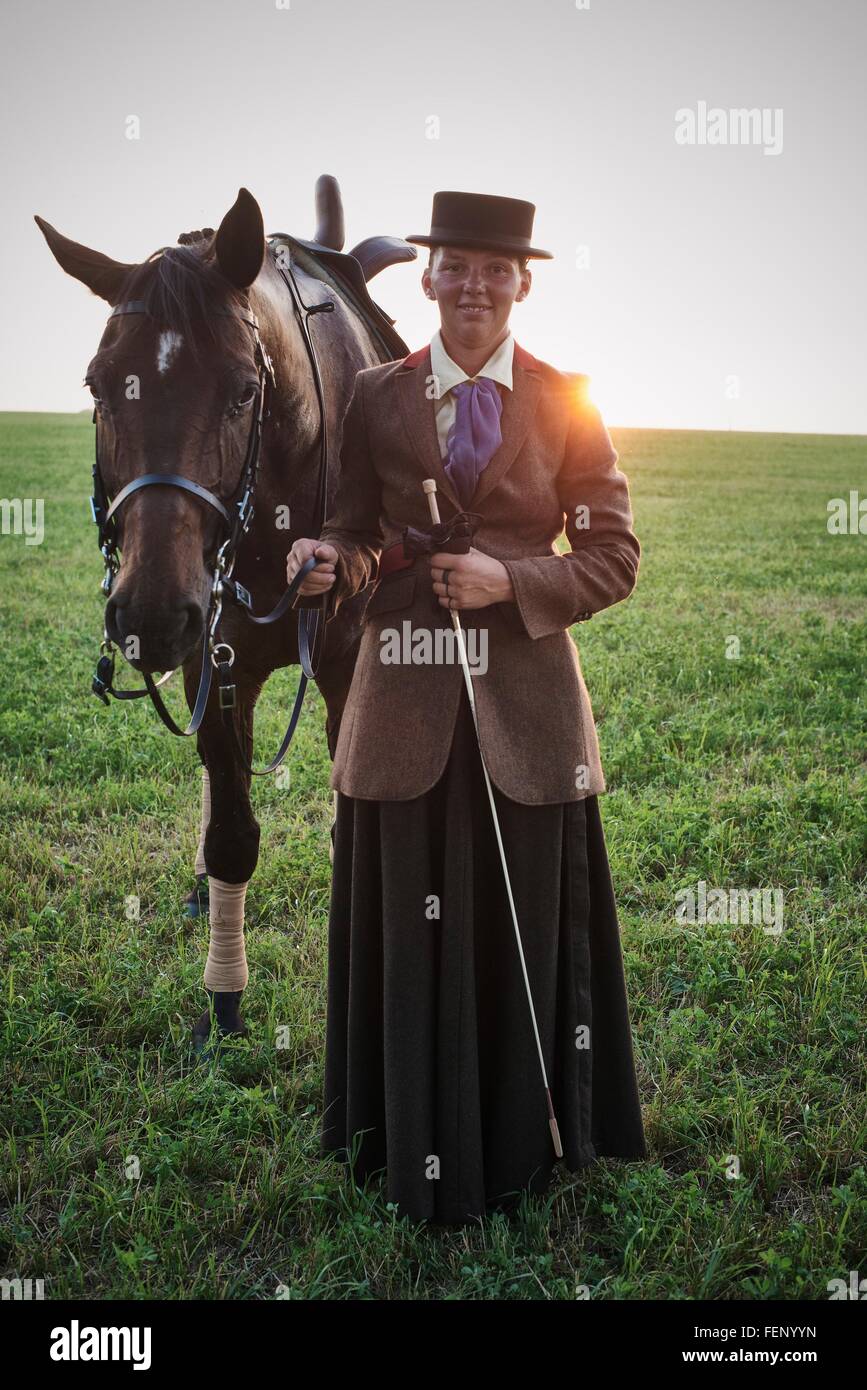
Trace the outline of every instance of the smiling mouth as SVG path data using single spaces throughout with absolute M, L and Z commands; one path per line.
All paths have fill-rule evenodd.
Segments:
M 481 314 L 487 312 L 489 312 L 492 306 L 482 305 L 460 304 L 456 307 L 463 311 L 472 314 Z

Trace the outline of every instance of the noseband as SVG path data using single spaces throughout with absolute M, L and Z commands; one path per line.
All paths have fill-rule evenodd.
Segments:
M 308 679 L 316 678 L 325 634 L 322 610 L 302 609 L 298 616 L 298 648 L 302 672 L 287 732 L 275 758 L 263 769 L 252 768 L 241 745 L 233 719 L 237 692 L 230 672 L 236 656 L 230 644 L 216 640 L 225 596 L 237 600 L 250 621 L 261 626 L 275 622 L 286 613 L 308 573 L 317 565 L 314 557 L 305 562 L 271 613 L 256 618 L 250 591 L 232 578 L 238 550 L 252 523 L 264 421 L 268 416 L 269 392 L 277 387 L 272 361 L 260 339 L 258 318 L 248 309 L 213 309 L 212 314 L 240 319 L 252 329 L 258 382 L 241 480 L 228 504 L 196 481 L 175 473 L 149 472 L 127 483 L 110 502 L 101 470 L 98 428 L 96 432 L 91 507 L 105 566 L 102 590 L 109 597 L 119 568 L 117 518 L 120 508 L 133 495 L 150 486 L 174 487 L 190 494 L 219 514 L 226 535 L 217 551 L 204 630 L 199 687 L 189 723 L 182 731 L 167 709 L 158 691 L 175 672 L 167 672 L 156 682 L 145 673 L 145 689 L 121 690 L 114 689 L 114 647 L 106 631 L 92 689 L 101 700 L 150 697 L 163 723 L 173 733 L 187 738 L 198 731 L 206 710 L 213 670 L 218 671 L 219 703 L 225 723 L 231 728 L 236 753 L 248 772 L 262 776 L 275 770 L 284 758 L 297 725 Z M 321 372 L 307 320 L 316 313 L 334 311 L 334 301 L 304 305 L 290 265 L 275 258 L 275 265 L 288 288 L 310 362 L 320 413 L 319 465 L 315 509 L 317 535 L 324 524 L 327 501 L 327 420 Z M 117 316 L 149 313 L 145 301 L 126 301 L 113 308 L 108 321 Z

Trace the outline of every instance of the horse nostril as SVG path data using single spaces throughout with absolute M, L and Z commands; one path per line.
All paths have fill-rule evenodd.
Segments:
M 122 605 L 118 604 L 116 599 L 113 595 L 106 600 L 104 612 L 104 624 L 106 632 L 117 642 L 119 636 L 118 619 L 118 615 Z
M 189 602 L 184 609 L 184 625 L 183 632 L 185 637 L 192 641 L 201 634 L 204 624 L 203 614 L 200 605 L 194 602 Z

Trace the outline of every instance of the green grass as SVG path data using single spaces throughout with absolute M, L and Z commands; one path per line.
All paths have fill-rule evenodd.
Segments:
M 867 1271 L 864 1070 L 864 806 L 865 538 L 827 533 L 826 501 L 867 485 L 864 439 L 685 432 L 614 432 L 631 488 L 644 559 L 633 598 L 577 629 L 610 789 L 601 803 L 618 897 L 650 1159 L 645 1165 L 604 1161 L 505 1217 L 463 1231 L 416 1228 L 396 1218 L 376 1184 L 361 1192 L 316 1151 L 322 1072 L 330 798 L 321 699 L 309 700 L 292 754 L 290 787 L 258 782 L 253 796 L 263 830 L 261 863 L 248 896 L 251 1040 L 225 1048 L 219 1066 L 192 1067 L 187 1031 L 200 1006 L 207 926 L 183 918 L 198 823 L 198 764 L 191 742 L 172 739 L 144 704 L 103 706 L 88 692 L 101 629 L 100 566 L 87 506 L 92 435 L 88 416 L 0 416 L 0 496 L 45 498 L 45 544 L 0 536 L 3 970 L 0 1273 L 45 1279 L 48 1298 L 374 1298 L 573 1299 L 580 1284 L 595 1298 L 825 1299 L 827 1280 Z M 675 921 L 675 893 L 701 879 L 712 885 L 783 889 L 785 928 L 777 940 L 757 926 L 692 925 Z M 257 725 L 259 758 L 278 741 L 296 673 L 280 672 L 266 691 Z M 140 897 L 140 920 L 127 920 L 125 898 Z M 726 1156 L 738 1156 L 741 1177 L 726 1177 Z M 729 637 L 740 638 L 740 659 L 725 658 Z M 141 1164 L 138 1180 L 124 1173 L 131 1155 Z

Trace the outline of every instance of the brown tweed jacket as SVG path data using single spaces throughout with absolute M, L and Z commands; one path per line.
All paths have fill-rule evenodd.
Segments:
M 605 790 L 593 714 L 569 626 L 627 597 L 635 585 L 641 547 L 633 531 L 628 485 L 600 414 L 586 397 L 586 377 L 566 375 L 515 345 L 512 392 L 503 391 L 502 445 L 482 473 L 469 508 L 484 518 L 472 541 L 475 548 L 501 560 L 511 576 L 515 600 L 460 614 L 472 655 L 486 652 L 473 679 L 482 747 L 492 782 L 510 798 L 529 805 L 577 800 Z M 446 609 L 434 606 L 428 556 L 418 557 L 411 567 L 378 578 L 381 549 L 400 539 L 405 525 L 428 530 L 431 521 L 421 481 L 434 477 L 443 522 L 461 508 L 444 470 L 436 433 L 429 346 L 399 361 L 360 371 L 344 421 L 339 494 L 321 535 L 341 556 L 326 610 L 330 619 L 344 599 L 376 582 L 365 615 L 362 642 L 336 748 L 330 786 L 351 797 L 379 800 L 407 800 L 427 792 L 442 774 L 449 754 L 464 679 L 456 655 L 437 664 L 382 659 L 402 633 L 406 659 L 421 629 L 448 642 L 452 627 Z M 572 553 L 559 554 L 554 543 L 565 528 Z

